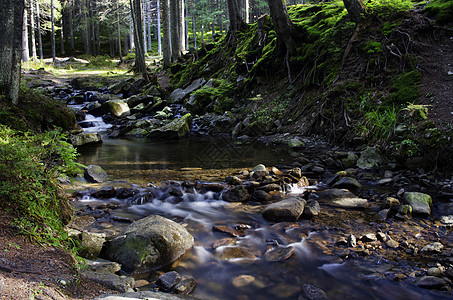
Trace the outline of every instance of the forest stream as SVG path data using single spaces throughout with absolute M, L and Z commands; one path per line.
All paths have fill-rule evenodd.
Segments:
M 310 186 L 287 185 L 282 192 L 273 193 L 274 199 L 295 195 L 306 196 L 308 192 L 325 188 L 327 180 L 339 170 L 328 158 L 333 151 L 323 144 L 312 142 L 315 146 L 304 151 L 266 145 L 257 141 L 233 141 L 225 137 L 190 137 L 177 141 L 138 139 L 112 139 L 104 137 L 103 144 L 82 147 L 79 162 L 86 165 L 99 164 L 109 175 L 107 183 L 89 184 L 83 178 L 75 182 L 76 190 L 73 204 L 79 216 L 89 215 L 97 218 L 89 230 L 112 238 L 133 221 L 155 214 L 171 219 L 182 225 L 193 235 L 195 243 L 191 250 L 165 269 L 196 279 L 196 287 L 191 295 L 201 299 L 305 299 L 303 295 L 311 299 L 448 299 L 448 293 L 426 289 L 416 285 L 419 276 L 426 273 L 428 268 L 439 266 L 429 257 L 416 257 L 419 250 L 418 240 L 432 241 L 441 239 L 448 244 L 452 240 L 449 231 L 430 220 L 420 218 L 387 220 L 380 218 L 376 199 L 393 192 L 371 180 L 377 174 L 357 174 L 363 185 L 360 196 L 368 195 L 370 205 L 365 209 L 350 209 L 321 204 L 321 213 L 311 219 L 301 219 L 291 222 L 277 222 L 266 220 L 260 212 L 266 205 L 259 201 L 229 202 L 222 200 L 222 190 L 227 187 L 225 177 L 231 175 L 246 179 L 247 172 L 260 163 L 273 171 L 299 167 L 308 178 Z M 161 272 L 153 272 L 133 276 L 140 285 L 137 290 L 154 290 L 153 283 Z M 98 118 L 87 117 L 92 127 L 84 126 L 86 132 L 104 131 L 110 126 Z M 388 235 L 401 246 L 394 247 L 385 242 Z M 357 244 L 350 245 L 351 235 L 357 237 Z M 119 190 L 130 192 L 125 196 L 120 196 Z M 304 157 L 305 164 L 296 158 Z

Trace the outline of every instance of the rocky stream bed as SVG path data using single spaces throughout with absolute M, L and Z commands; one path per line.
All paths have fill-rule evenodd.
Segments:
M 131 79 L 111 85 L 108 90 L 88 91 L 87 85 L 74 79 L 71 86 L 51 86 L 42 88 L 55 98 L 68 103 L 75 110 L 79 123 L 84 129 L 74 133 L 70 140 L 85 155 L 103 152 L 102 139 L 123 138 L 145 138 L 158 144 L 163 137 L 196 144 L 195 136 L 221 136 L 221 143 L 206 143 L 200 148 L 189 148 L 185 156 L 198 157 L 202 154 L 207 158 L 196 165 L 196 159 L 164 166 L 142 161 L 127 148 L 120 157 L 97 163 L 107 170 L 91 165 L 85 173 L 85 177 L 65 186 L 76 212 L 76 217 L 68 226 L 68 230 L 82 241 L 80 254 L 87 259 L 83 274 L 133 298 L 164 297 L 168 294 L 148 294 L 154 290 L 178 295 L 187 294 L 200 299 L 445 299 L 452 298 L 453 256 L 451 227 L 453 223 L 453 180 L 414 166 L 410 171 L 395 162 L 385 161 L 374 146 L 345 149 L 331 146 L 317 137 L 309 138 L 286 134 L 272 134 L 278 124 L 266 129 L 249 126 L 248 120 L 237 120 L 233 114 L 192 116 L 186 105 L 191 101 L 180 102 L 193 91 L 209 83 L 196 83 L 166 99 L 154 85 L 144 86 L 143 82 Z M 272 159 L 260 160 L 259 154 L 251 160 L 246 147 L 257 149 L 279 149 Z M 218 158 L 226 150 L 240 153 L 241 161 L 225 165 L 232 157 Z M 120 141 L 109 145 L 126 146 Z M 201 165 L 210 161 L 214 163 L 209 166 Z

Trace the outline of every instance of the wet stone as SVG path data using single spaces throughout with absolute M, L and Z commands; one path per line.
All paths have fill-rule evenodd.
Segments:
M 394 240 L 390 238 L 386 241 L 385 242 L 386 246 L 390 248 L 394 248 L 394 249 L 399 247 L 399 243 Z
M 245 235 L 245 234 L 237 229 L 231 228 L 225 225 L 217 225 L 213 227 L 213 230 L 216 231 L 229 234 L 230 235 L 234 237 L 246 236 Z
M 328 299 L 327 294 L 321 289 L 313 285 L 309 284 L 304 284 L 303 287 L 303 293 L 306 298 L 310 300 L 321 300 Z
M 214 249 L 216 249 L 222 246 L 226 246 L 231 245 L 236 243 L 236 239 L 230 238 L 224 238 L 215 241 L 212 247 Z
M 255 281 L 255 279 L 253 276 L 249 275 L 240 275 L 236 277 L 232 280 L 232 282 L 233 286 L 237 288 L 243 287 L 248 285 Z
M 282 261 L 287 259 L 292 256 L 294 252 L 294 248 L 291 246 L 287 247 L 278 247 L 270 249 L 264 254 L 264 259 L 267 261 Z
M 428 254 L 441 253 L 444 247 L 440 242 L 436 242 L 431 244 L 430 244 L 423 247 L 420 251 L 421 254 Z
M 109 186 L 104 188 L 103 188 L 92 193 L 90 194 L 95 198 L 104 199 L 108 198 L 112 198 L 115 197 L 116 193 L 116 191 L 114 187 L 113 186 Z
M 317 200 L 309 200 L 306 204 L 303 211 L 302 216 L 304 218 L 309 219 L 313 217 L 318 215 L 320 212 L 320 206 Z
M 227 188 L 222 194 L 223 201 L 224 200 L 230 202 L 243 202 L 249 199 L 250 196 L 246 187 L 242 186 L 233 186 L 235 187 Z
M 179 274 L 175 271 L 170 271 L 160 276 L 156 282 L 155 281 L 156 286 L 158 286 L 160 290 L 165 291 L 169 291 L 177 284 L 181 281 L 181 278 Z
M 433 276 L 424 276 L 417 282 L 417 286 L 427 289 L 441 289 L 447 284 L 445 280 L 441 278 Z
M 333 185 L 333 186 L 337 188 L 356 189 L 361 189 L 362 187 L 362 186 L 358 181 L 357 179 L 350 177 L 343 177 Z
M 191 293 L 195 288 L 197 284 L 196 280 L 194 278 L 190 277 L 184 279 L 180 282 L 172 289 L 172 293 L 178 294 L 182 294 L 186 295 Z
M 229 247 L 221 247 L 216 249 L 216 257 L 221 260 L 239 259 L 243 258 L 244 259 L 255 259 L 256 257 L 255 255 L 248 250 L 244 248 L 240 247 L 231 247 L 227 246 Z
M 278 184 L 272 183 L 274 184 L 268 184 L 258 188 L 258 190 L 264 191 L 266 192 L 277 191 L 281 191 L 281 186 Z
M 415 192 L 406 192 L 403 196 L 407 204 L 409 204 L 412 208 L 413 214 L 418 215 L 425 216 L 429 216 L 431 213 L 431 209 L 432 201 L 431 196 L 428 195 L 423 193 Z
M 267 202 L 271 200 L 272 198 L 272 196 L 268 193 L 265 191 L 261 190 L 257 190 L 252 194 L 252 198 L 254 201 L 263 202 Z
M 373 233 L 368 233 L 361 237 L 361 240 L 364 242 L 373 242 L 377 241 L 377 238 L 375 234 Z
M 242 180 L 239 177 L 235 176 L 228 176 L 225 178 L 225 182 L 230 185 L 240 185 L 242 184 Z
M 348 243 L 350 247 L 355 247 L 357 246 L 357 242 L 356 237 L 352 234 L 350 234 L 348 238 Z
M 399 205 L 400 203 L 401 202 L 397 199 L 392 197 L 388 197 L 383 200 L 382 201 L 381 205 L 381 209 L 385 209 L 389 208 L 394 205 Z

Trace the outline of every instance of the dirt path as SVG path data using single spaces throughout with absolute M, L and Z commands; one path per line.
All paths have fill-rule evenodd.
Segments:
M 420 66 L 423 76 L 423 80 L 420 87 L 421 95 L 421 101 L 423 104 L 430 105 L 428 118 L 433 121 L 436 126 L 440 127 L 451 126 L 453 119 L 453 36 L 445 36 L 432 42 L 433 47 L 426 54 L 422 56 Z

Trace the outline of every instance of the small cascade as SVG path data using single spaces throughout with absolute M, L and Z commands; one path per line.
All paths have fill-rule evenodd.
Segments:
M 79 124 L 83 129 L 85 133 L 98 133 L 105 132 L 114 125 L 105 123 L 102 117 L 96 117 L 92 115 L 87 114 L 85 120 L 80 122 L 79 123 Z

